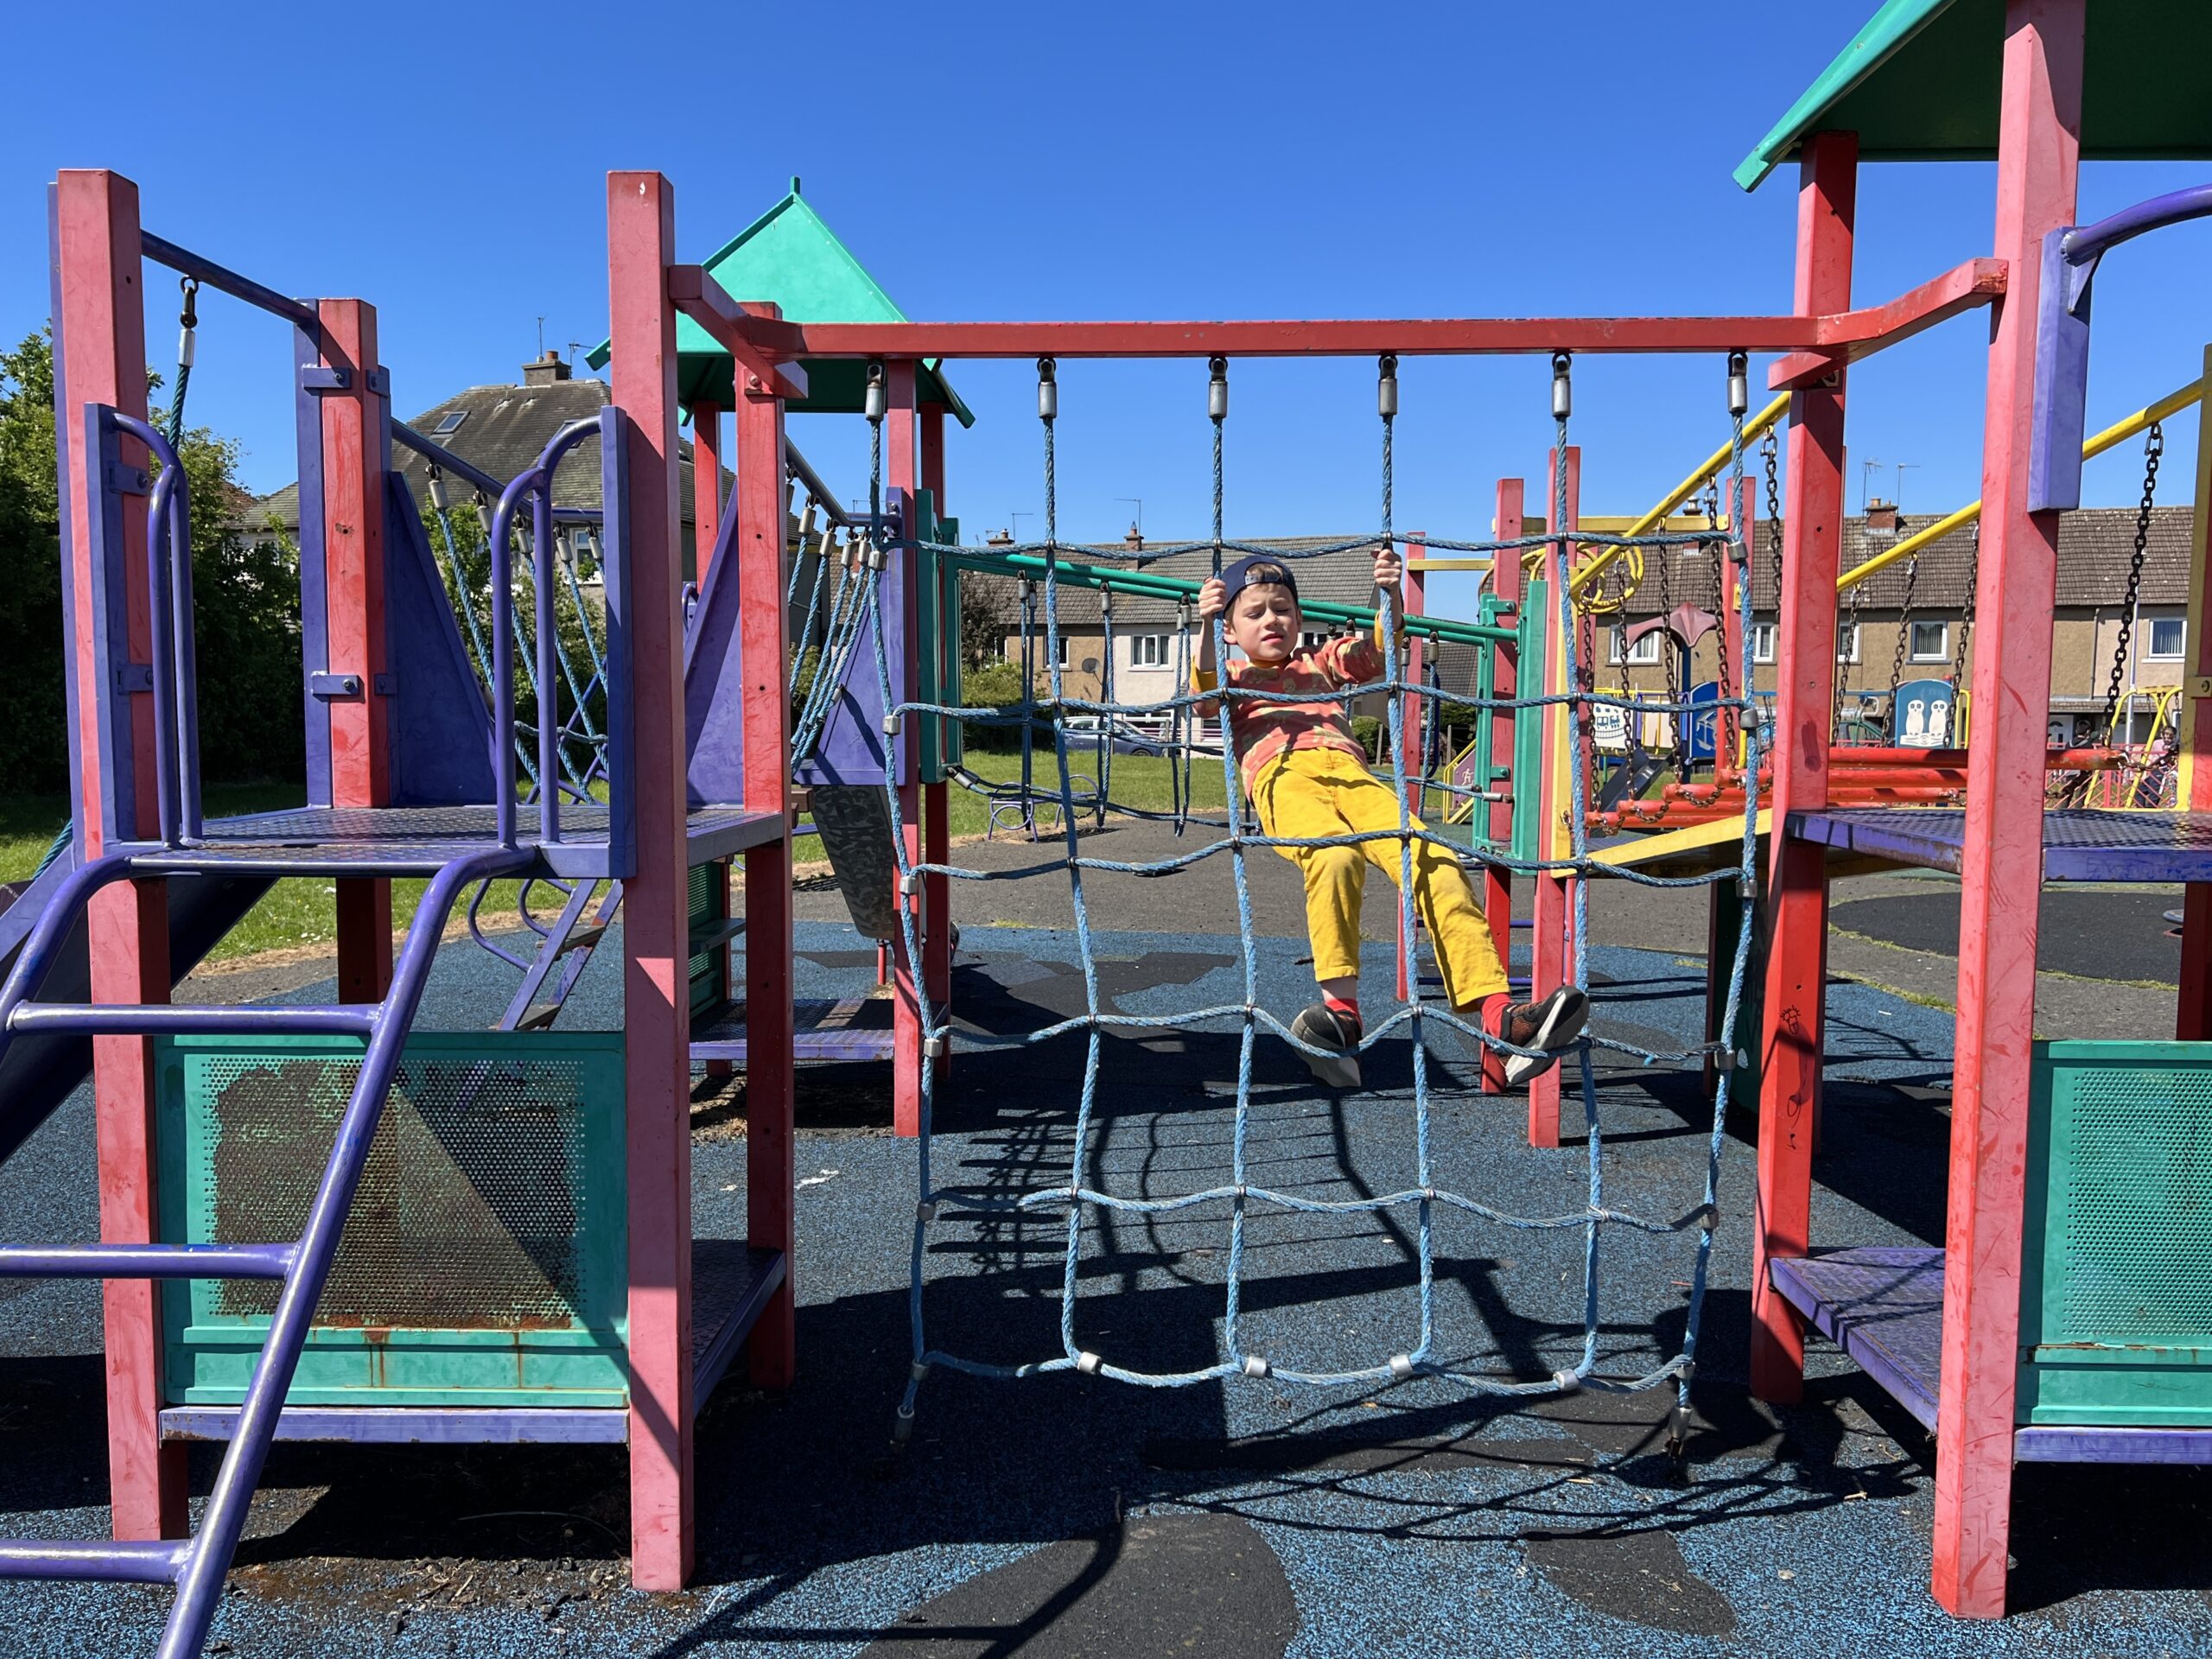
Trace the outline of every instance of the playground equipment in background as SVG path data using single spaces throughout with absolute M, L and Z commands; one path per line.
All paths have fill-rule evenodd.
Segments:
M 703 601 L 690 648 L 717 654 L 711 701 L 743 716 L 685 741 L 679 660 L 674 403 L 652 368 L 675 333 L 674 292 L 715 320 L 731 302 L 672 258 L 672 203 L 658 175 L 609 176 L 610 302 L 622 351 L 607 409 L 558 434 L 531 468 L 499 487 L 490 533 L 486 698 L 410 497 L 387 462 L 393 430 L 372 307 L 359 301 L 296 301 L 139 229 L 136 187 L 109 172 L 64 172 L 51 191 L 74 843 L 7 918 L 16 947 L 0 999 L 0 1071 L 11 1147 L 60 1096 L 42 1090 L 94 1050 L 103 1243 L 0 1249 L 0 1274 L 104 1278 L 114 1542 L 0 1542 L 0 1575 L 175 1583 L 163 1656 L 198 1653 L 271 1440 L 628 1443 L 634 1579 L 673 1589 L 692 1561 L 690 1419 L 743 1344 L 759 1385 L 787 1383 L 792 1363 L 789 855 L 785 697 L 745 696 L 747 670 L 779 689 L 784 674 L 782 371 L 740 421 L 738 580 Z M 151 259 L 283 321 L 296 341 L 308 807 L 209 821 L 200 810 L 189 525 L 175 449 L 145 419 L 141 266 Z M 421 1033 L 411 1030 L 445 918 L 471 886 L 494 877 L 622 888 L 625 1029 Z M 748 1242 L 693 1240 L 690 1224 L 688 1013 L 675 970 L 688 955 L 684 875 L 742 854 L 749 895 Z M 170 1007 L 171 985 L 274 879 L 329 880 L 338 890 L 340 1001 L 327 1007 Z M 559 660 L 552 475 L 570 451 L 598 455 L 607 626 L 589 685 Z M 229 1441 L 197 1534 L 186 1527 L 183 1442 Z M 404 948 L 393 961 L 389 880 L 429 878 Z M 535 721 L 519 716 L 516 656 L 534 656 Z M 534 626 L 517 629 L 515 564 L 527 565 Z M 534 786 L 516 784 L 517 736 L 531 738 Z
M 1996 247 L 2007 286 L 1990 337 L 1966 810 L 1838 807 L 1827 742 L 1837 688 L 1834 597 L 1868 569 L 1838 574 L 1847 356 L 1805 353 L 1776 365 L 1770 384 L 1792 392 L 1785 567 L 1762 1030 L 1751 1369 L 1754 1392 L 1779 1402 L 1800 1397 L 1806 1325 L 1824 1331 L 1936 1435 L 1932 1589 L 1960 1617 L 1999 1617 L 2005 1611 L 2012 1471 L 2017 1460 L 2212 1462 L 2212 1394 L 2203 1362 L 2212 1318 L 2184 1265 L 2202 1254 L 2212 1083 L 2212 774 L 2199 763 L 2212 731 L 2184 691 L 2177 813 L 2044 810 L 2057 512 L 2074 504 L 2088 337 L 2085 270 L 2116 242 L 2212 207 L 2212 191 L 2184 192 L 2075 229 L 2077 160 L 2105 147 L 2131 157 L 2203 154 L 2211 135 L 2190 81 L 2161 93 L 2120 7 L 2070 0 L 2005 0 L 1996 28 L 1993 5 L 1891 0 L 1738 170 L 1747 188 L 1793 154 L 1800 164 L 1797 296 L 1806 310 L 1847 303 L 1859 160 L 1996 154 Z M 1834 857 L 1944 869 L 1961 877 L 1958 1007 L 1945 1249 L 1815 1249 L 1810 1160 L 1821 1110 L 1827 880 Z M 2037 906 L 2019 899 L 2027 872 L 2048 880 L 2185 881 L 2178 1043 L 2152 1046 L 2035 1041 Z M 2202 625 L 2212 447 L 2201 443 L 2191 553 L 2190 685 L 2212 669 Z M 2158 59 L 2193 75 L 2212 49 L 2212 17 L 2161 14 Z M 1925 91 L 1938 67 L 1946 85 L 1994 68 L 1997 103 L 1930 100 Z

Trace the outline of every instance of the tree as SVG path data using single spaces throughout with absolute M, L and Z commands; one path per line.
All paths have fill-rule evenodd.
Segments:
M 0 774 L 13 790 L 52 793 L 64 786 L 67 759 L 51 340 L 43 331 L 28 337 L 14 351 L 0 351 L 0 639 L 9 643 L 0 658 L 0 705 L 10 712 L 0 724 Z
M 1016 585 L 1013 578 L 970 571 L 961 574 L 959 645 L 963 667 L 976 671 L 1004 658 L 1006 634 L 1018 619 Z

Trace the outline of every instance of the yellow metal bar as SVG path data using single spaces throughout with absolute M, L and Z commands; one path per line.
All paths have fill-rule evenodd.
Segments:
M 1669 514 L 1729 464 L 1737 448 L 1733 437 L 1719 448 L 1650 510 L 1638 516 L 1622 534 L 1637 537 L 1651 532 Z M 1580 594 L 1627 550 L 1618 548 L 1603 548 L 1580 566 L 1569 580 L 1570 594 Z M 1745 424 L 1742 439 L 1746 445 L 1761 436 L 1787 412 L 1791 394 L 1779 394 Z
M 1889 549 L 1838 576 L 1837 587 L 1839 593 L 1916 553 L 1942 537 L 1978 519 L 1983 504 L 1978 499 L 1903 539 Z M 2083 460 L 2092 459 L 2157 422 L 2169 418 L 2205 395 L 2207 378 L 2202 377 L 2087 439 L 2082 447 Z
M 1417 557 L 1403 560 L 1404 568 L 1409 571 L 1424 572 L 1473 572 L 1488 571 L 1493 568 L 1493 560 L 1487 558 L 1427 558 Z

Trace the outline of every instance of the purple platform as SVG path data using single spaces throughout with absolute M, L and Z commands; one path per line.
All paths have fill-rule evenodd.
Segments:
M 289 1407 L 280 1414 L 276 1440 L 346 1441 L 359 1444 L 618 1444 L 626 1441 L 628 1412 L 611 1408 L 365 1407 Z M 786 1277 L 786 1262 L 781 1252 L 749 1247 L 741 1241 L 694 1239 L 692 1278 L 692 1347 L 695 1377 L 694 1411 L 702 1410 L 770 1299 Z M 163 1437 L 171 1440 L 228 1440 L 233 1433 L 239 1408 L 233 1406 L 166 1407 L 160 1415 Z
M 429 874 L 456 858 L 497 843 L 495 808 L 488 805 L 365 809 L 303 808 L 208 822 L 201 845 L 171 852 L 156 846 L 133 849 L 138 866 L 152 873 L 172 864 L 181 872 L 219 870 L 250 873 L 264 865 L 392 874 Z M 565 877 L 605 876 L 607 872 L 608 812 L 604 806 L 563 805 L 560 814 L 561 842 L 539 845 L 537 810 L 527 804 L 518 812 L 518 844 L 536 849 L 547 873 Z M 687 861 L 696 867 L 777 840 L 784 831 L 781 814 L 749 812 L 741 806 L 708 806 L 688 813 Z
M 893 1053 L 893 1002 L 888 998 L 795 1001 L 794 1053 L 798 1061 L 854 1062 L 890 1059 Z M 742 1013 L 694 1029 L 690 1050 L 692 1060 L 743 1062 L 747 1057 L 747 1021 Z
M 2049 881 L 2184 882 L 2212 880 L 2212 814 L 2069 809 L 2044 814 L 2044 880 Z M 1795 837 L 1857 855 L 1960 874 L 1965 814 L 1961 809 L 1887 808 L 1793 812 L 1787 817 L 1787 832 Z
M 1769 1264 L 1773 1287 L 1820 1332 L 1839 1344 L 1869 1376 L 1932 1433 L 1936 1428 L 1941 1365 L 1944 1253 L 1942 1249 L 1916 1246 L 1848 1248 L 1804 1258 L 1774 1258 Z M 2021 1461 L 2196 1465 L 2212 1463 L 2212 1430 L 2169 1427 L 2057 1426 L 2024 1426 L 2015 1430 L 2015 1458 Z

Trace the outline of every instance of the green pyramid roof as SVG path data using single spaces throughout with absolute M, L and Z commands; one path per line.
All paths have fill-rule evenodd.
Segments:
M 732 298 L 743 302 L 775 301 L 787 319 L 798 321 L 876 322 L 909 321 L 802 196 L 796 176 L 787 195 L 702 263 L 706 270 Z M 686 408 L 702 398 L 726 409 L 734 405 L 735 392 L 732 357 L 691 318 L 677 316 L 678 397 Z M 793 412 L 861 413 L 865 365 L 855 360 L 802 361 L 809 383 L 809 397 L 786 404 Z M 944 403 L 963 426 L 973 426 L 975 417 L 947 383 L 936 359 L 922 364 L 918 389 L 922 403 Z M 591 368 L 602 370 L 609 360 L 611 342 L 603 340 L 586 356 Z

